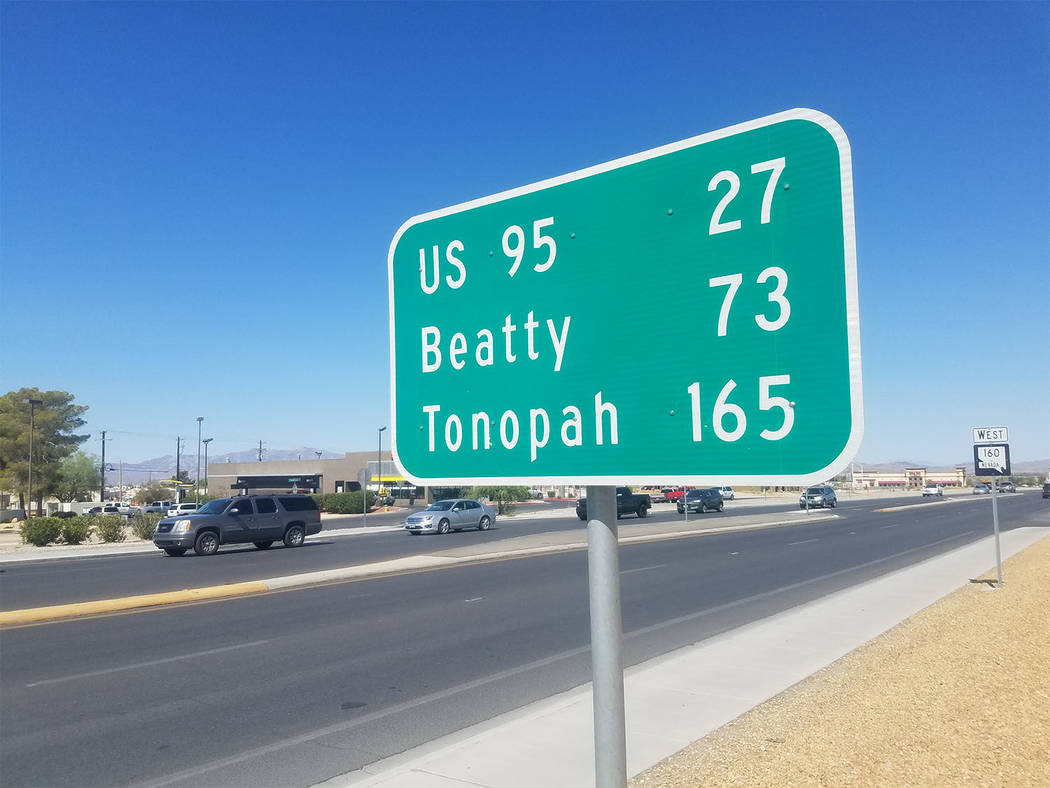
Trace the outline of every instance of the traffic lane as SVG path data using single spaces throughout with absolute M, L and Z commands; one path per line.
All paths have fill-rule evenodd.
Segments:
M 588 680 L 586 555 L 581 552 L 248 598 L 236 601 L 10 630 L 0 660 L 7 730 L 20 732 L 2 745 L 9 784 L 63 784 L 69 770 L 86 779 L 78 764 L 97 755 L 106 782 L 132 782 L 184 771 L 257 748 L 265 749 L 221 768 L 186 776 L 200 784 L 301 784 L 326 778 Z M 871 513 L 790 529 L 730 533 L 623 547 L 621 554 L 626 663 L 632 664 L 983 537 L 981 512 L 953 517 L 920 518 Z M 125 754 L 119 742 L 132 735 L 144 744 L 132 762 L 111 766 Z M 255 729 L 242 724 L 245 719 L 267 719 L 267 725 Z M 217 729 L 227 734 L 218 742 L 200 734 Z M 58 756 L 33 757 L 51 748 L 62 751 Z M 1046 524 L 1045 512 L 1032 510 L 1033 519 Z
M 467 531 L 445 535 L 413 537 L 403 532 L 360 533 L 349 537 L 326 537 L 324 533 L 308 538 L 303 548 L 260 551 L 249 545 L 223 546 L 217 555 L 203 558 L 190 554 L 181 558 L 170 558 L 160 551 L 129 555 L 14 563 L 0 566 L 0 609 L 11 610 L 233 583 L 364 564 L 413 555 L 428 554 L 468 544 L 492 544 L 495 549 L 500 541 L 525 535 L 581 530 L 581 541 L 585 540 L 584 525 L 569 508 L 562 516 L 535 519 L 498 517 L 493 528 L 487 532 Z M 630 535 L 633 524 L 686 521 L 715 525 L 722 519 L 731 526 L 733 514 L 783 514 L 799 517 L 797 505 L 786 504 L 778 508 L 729 502 L 724 514 L 679 515 L 673 506 L 663 506 L 643 520 L 630 515 L 619 521 L 623 535 Z M 869 511 L 886 506 L 887 499 L 865 500 L 835 509 Z M 1004 504 L 1017 496 L 1000 499 Z

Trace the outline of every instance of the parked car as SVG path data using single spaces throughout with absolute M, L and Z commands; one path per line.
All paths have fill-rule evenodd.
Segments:
M 627 487 L 616 487 L 617 519 L 628 513 L 636 514 L 640 518 L 645 518 L 652 507 L 650 495 L 642 493 L 635 494 Z M 576 509 L 577 516 L 581 520 L 587 520 L 587 502 L 585 497 L 578 499 Z
M 476 528 L 481 531 L 489 530 L 496 517 L 495 508 L 473 499 L 447 499 L 434 502 L 421 511 L 410 515 L 406 520 L 405 529 L 414 535 L 425 533 L 447 534 L 451 531 L 459 531 L 465 528 Z
M 385 495 L 377 495 L 373 504 L 377 507 L 393 506 L 395 502 L 394 496 L 389 494 Z
M 669 502 L 676 502 L 682 500 L 687 488 L 681 487 L 677 487 L 666 490 L 666 500 Z
M 974 495 L 983 494 L 990 494 L 991 490 L 990 486 L 986 483 L 979 483 L 974 486 L 973 493 Z
M 167 516 L 172 517 L 188 514 L 190 514 L 198 510 L 198 505 L 194 502 L 183 502 L 172 506 L 167 512 Z
M 828 485 L 809 487 L 800 497 L 799 507 L 802 509 L 818 507 L 825 508 L 834 508 L 837 504 L 837 497 L 832 487 Z
M 1006 480 L 999 483 L 999 492 L 1004 493 L 1011 493 L 1016 492 L 1016 486 L 1010 481 Z
M 104 507 L 100 506 L 94 506 L 87 510 L 86 516 L 96 516 L 102 513 Z
M 221 544 L 252 543 L 259 549 L 269 549 L 275 541 L 281 540 L 286 547 L 300 547 L 307 536 L 320 533 L 322 525 L 316 501 L 308 495 L 289 494 L 285 495 L 252 495 L 215 499 L 204 504 L 193 513 L 176 517 L 166 517 L 159 522 L 153 537 L 154 544 L 172 556 L 182 556 L 190 547 L 200 556 L 213 555 Z
M 176 505 L 176 501 L 153 501 L 142 508 L 142 513 L 158 513 L 166 515 L 169 509 Z
M 662 503 L 667 501 L 666 488 L 652 487 L 643 487 L 642 492 L 649 495 L 652 503 Z
M 932 484 L 928 484 L 923 488 L 922 493 L 923 497 L 934 496 L 943 497 L 943 489 L 940 485 Z
M 529 491 L 529 497 L 532 499 L 544 499 L 546 496 L 544 490 L 537 488 L 530 488 Z
M 679 500 L 677 506 L 678 513 L 683 514 L 687 511 L 703 513 L 709 510 L 721 512 L 724 508 L 723 498 L 720 492 L 720 488 L 703 488 L 686 491 L 684 500 Z
M 1042 487 L 1042 499 L 1046 499 L 1050 498 L 1050 483 L 1044 483 Z
M 100 512 L 102 514 L 111 514 L 129 517 L 134 513 L 129 505 L 112 502 L 102 504 Z
M 717 488 L 723 499 L 724 500 L 735 500 L 735 494 L 733 488 L 730 486 L 723 486 Z

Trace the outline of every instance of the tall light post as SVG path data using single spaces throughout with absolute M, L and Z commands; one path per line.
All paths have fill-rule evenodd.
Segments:
M 35 406 L 43 404 L 42 400 L 30 398 L 28 402 L 31 408 L 30 429 L 29 454 L 28 483 L 28 499 L 26 515 L 27 519 L 32 513 L 32 480 L 33 448 L 35 428 Z
M 379 447 L 377 458 L 377 473 L 378 477 L 377 490 L 377 496 L 382 486 L 382 434 L 388 427 L 384 426 L 378 428 Z
M 200 502 L 200 477 L 201 455 L 201 449 L 202 423 L 205 417 L 197 417 L 198 429 L 197 463 L 196 467 L 195 484 L 196 498 L 195 502 L 199 508 Z
M 208 438 L 203 440 L 204 448 L 204 455 L 205 459 L 204 461 L 205 497 L 208 493 L 208 444 L 215 438 Z

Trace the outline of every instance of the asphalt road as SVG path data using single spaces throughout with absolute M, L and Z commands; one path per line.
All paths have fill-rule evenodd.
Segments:
M 581 551 L 204 603 L 3 630 L 0 654 L 0 772 L 4 785 L 309 785 L 590 680 L 586 553 Z M 859 504 L 839 507 L 839 519 L 785 528 L 718 534 L 631 545 L 620 549 L 626 665 L 633 664 L 986 536 L 991 528 L 988 504 L 938 504 L 882 514 Z M 1050 507 L 1035 492 L 1000 499 L 1001 526 L 1050 525 Z M 422 540 L 395 533 L 409 546 Z M 380 537 L 348 538 L 353 545 Z
M 425 554 L 469 544 L 498 543 L 503 540 L 524 535 L 556 531 L 578 530 L 583 538 L 586 526 L 576 517 L 571 503 L 523 506 L 525 514 L 541 509 L 563 513 L 560 517 L 537 519 L 498 518 L 493 528 L 487 532 L 467 531 L 440 536 L 433 535 L 413 536 L 405 532 L 362 533 L 344 537 L 329 537 L 324 533 L 308 538 L 303 548 L 289 549 L 278 546 L 262 552 L 249 545 L 223 546 L 215 557 L 202 558 L 191 554 L 175 559 L 159 551 L 138 554 L 0 564 L 0 610 L 12 610 L 240 582 L 368 563 L 417 554 Z M 796 511 L 797 504 L 741 500 L 726 503 L 725 515 Z M 868 510 L 894 504 L 933 502 L 913 495 L 907 497 L 842 499 L 836 512 L 859 508 Z M 685 519 L 671 508 L 658 506 L 645 521 L 629 516 L 619 521 L 625 535 L 640 522 L 680 521 Z M 390 526 L 402 523 L 407 513 L 370 515 L 369 522 Z M 326 531 L 360 525 L 360 518 L 325 518 Z M 691 514 L 689 519 L 721 517 L 713 513 L 702 515 Z

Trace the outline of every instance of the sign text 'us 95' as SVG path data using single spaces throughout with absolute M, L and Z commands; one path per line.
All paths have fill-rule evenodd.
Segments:
M 863 430 L 860 354 L 850 149 L 845 133 L 830 117 L 812 110 L 792 110 L 414 218 L 399 228 L 389 252 L 393 454 L 409 479 L 422 484 L 498 482 L 804 484 L 829 478 L 853 459 Z

